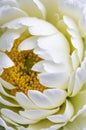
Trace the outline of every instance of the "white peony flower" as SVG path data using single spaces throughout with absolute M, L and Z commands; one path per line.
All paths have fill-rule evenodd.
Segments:
M 85 0 L 24 0 L 0 0 L 0 56 L 0 112 L 0 126 L 4 127 L 7 130 L 86 130 L 86 8 L 86 4 Z

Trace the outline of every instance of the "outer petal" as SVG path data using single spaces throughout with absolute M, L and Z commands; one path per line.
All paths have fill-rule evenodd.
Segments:
M 30 1 L 26 0 L 25 2 L 22 0 L 18 0 L 18 2 L 20 6 L 20 8 L 26 12 L 31 16 L 33 16 L 41 18 L 45 18 L 45 8 L 41 2 L 42 1 L 36 0 L 28 0 Z
M 58 20 L 58 16 L 59 18 L 58 13 L 58 0 L 48 0 L 50 1 L 45 0 L 41 0 L 45 7 L 46 11 L 46 17 L 47 21 L 48 21 L 53 24 L 56 25 Z
M 5 117 L 13 121 L 13 122 L 25 125 L 27 124 L 36 122 L 37 121 L 32 121 L 27 119 L 12 111 L 8 109 L 3 108 L 2 110 L 1 108 L 1 113 L 3 117 Z
M 15 130 L 11 127 L 8 127 L 4 120 L 1 118 L 0 119 L 0 125 L 2 126 L 7 130 Z
M 68 32 L 71 36 L 71 41 L 73 45 L 77 50 L 78 56 L 80 61 L 80 63 L 83 57 L 83 44 L 82 39 L 80 35 L 79 30 L 78 31 L 77 26 L 74 22 L 70 17 L 64 16 L 64 18 L 63 18 L 66 25 L 67 25 L 68 29 L 67 30 Z
M 64 125 L 64 130 L 74 130 L 72 129 L 77 130 L 86 130 L 86 105 L 82 108 L 83 109 L 78 112 L 78 118 L 77 115 L 75 120 L 71 120 L 70 124 L 69 122 L 65 127 Z M 77 126 L 77 124 L 78 124 L 78 125 Z
M 21 115 L 26 118 L 32 120 L 36 120 L 37 122 L 41 120 L 46 118 L 46 117 L 55 113 L 59 110 L 58 107 L 57 109 L 49 110 L 38 110 L 40 109 L 34 110 L 30 110 L 20 111 L 20 115 Z
M 80 90 L 83 86 L 86 81 L 86 58 L 85 58 L 82 63 L 81 66 L 82 67 L 80 67 L 76 70 L 75 77 L 74 89 L 73 90 L 72 96 L 76 95 Z
M 17 18 L 27 16 L 27 14 L 23 11 L 18 8 L 14 7 L 7 6 L 4 6 L 0 7 L 0 25 L 2 25 L 8 22 Z
M 0 0 L 0 5 L 1 7 L 5 5 L 13 6 L 14 7 L 18 7 L 18 4 L 16 0 Z
M 74 109 L 72 105 L 69 101 L 66 101 L 66 106 L 64 114 L 60 114 L 48 116 L 47 118 L 51 121 L 55 123 L 61 123 L 69 121 L 69 118 L 70 120 L 73 115 L 74 111 Z
M 81 110 L 86 103 L 86 90 L 80 92 L 75 96 L 70 98 L 70 100 L 72 104 L 74 107 L 74 116 L 76 116 L 76 114 L 77 114 L 79 110 Z

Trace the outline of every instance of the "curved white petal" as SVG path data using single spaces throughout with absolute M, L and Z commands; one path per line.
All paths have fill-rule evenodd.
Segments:
M 10 21 L 20 17 L 24 17 L 28 15 L 24 12 L 25 11 L 18 9 L 20 8 L 12 7 L 11 7 L 7 5 L 8 6 L 4 6 L 0 7 L 0 25 L 2 25 L 8 22 L 10 22 Z
M 38 48 L 35 48 L 33 52 L 43 59 L 52 61 L 54 59 L 52 57 L 47 50 L 41 49 L 40 47 L 36 47 Z
M 17 101 L 21 106 L 22 107 L 25 109 L 29 110 L 30 109 L 34 109 L 38 107 L 34 102 L 23 93 L 21 92 L 17 92 L 16 95 L 16 99 Z
M 67 59 L 68 55 L 70 52 L 69 44 L 68 43 L 65 37 L 59 32 L 58 32 L 54 35 L 46 37 L 42 37 L 38 39 L 38 46 L 43 49 L 48 51 L 53 58 L 53 60 L 59 63 L 59 62 L 63 62 Z M 63 58 L 63 54 L 64 56 L 66 58 Z
M 2 97 L 0 95 L 0 103 L 1 103 L 7 106 L 18 107 L 19 107 L 19 105 L 14 103 L 11 103 L 10 100 L 8 101 Z
M 34 49 L 37 45 L 37 38 L 33 36 L 29 38 L 28 38 L 21 42 L 21 43 L 18 48 L 19 51 L 24 50 L 29 50 Z
M 1 114 L 7 118 L 17 123 L 25 125 L 26 124 L 33 123 L 37 121 L 32 121 L 25 118 L 14 112 L 8 109 L 3 108 L 2 110 L 1 108 Z
M 45 7 L 40 0 L 33 0 L 33 1 L 37 6 L 40 11 L 41 11 L 43 18 L 46 18 L 46 11 Z
M 83 8 L 81 17 L 79 21 L 79 25 L 81 33 L 83 37 L 86 37 L 86 7 L 85 9 L 86 6 L 86 2 Z M 85 2 L 85 1 L 84 0 L 84 2 Z
M 0 59 L 1 63 L 0 64 L 0 69 L 1 67 L 4 68 L 12 67 L 14 64 L 12 61 L 5 53 L 1 52 L 0 53 Z
M 73 51 L 71 56 L 72 60 L 73 69 L 76 70 L 80 63 L 80 62 L 77 50 L 76 50 L 74 51 Z
M 73 45 L 77 50 L 77 51 L 80 61 L 80 63 L 83 57 L 83 48 L 84 50 L 83 45 L 82 38 L 81 37 L 78 29 L 76 28 L 78 28 L 76 24 L 74 22 L 70 17 L 64 16 L 63 19 L 64 21 L 67 26 L 67 30 L 68 32 L 71 36 L 71 41 Z
M 0 125 L 2 126 L 7 130 L 14 130 L 14 128 L 7 126 L 6 122 L 1 118 L 0 119 Z
M 32 68 L 32 70 L 39 72 L 42 72 L 53 73 L 66 72 L 70 72 L 70 70 L 66 65 L 65 63 L 55 63 L 52 61 L 47 60 L 43 60 L 35 64 Z
M 49 120 L 55 123 L 60 123 L 69 121 L 69 118 L 70 120 L 73 115 L 74 111 L 74 109 L 72 105 L 69 101 L 66 101 L 66 105 L 65 112 L 62 114 L 52 115 L 47 117 Z
M 4 33 L 0 38 L 0 50 L 6 51 L 6 50 L 10 51 L 14 43 L 14 40 L 20 37 L 20 33 L 18 32 L 16 32 L 12 30 L 8 30 L 5 32 Z
M 37 123 L 32 125 L 29 125 L 28 130 L 42 130 L 43 129 L 44 130 L 45 129 L 46 130 L 46 128 L 49 128 L 51 125 L 54 125 L 52 124 L 53 123 L 45 119 L 45 120 L 43 120 Z M 44 129 L 43 128 L 44 128 Z
M 41 1 L 45 7 L 46 11 L 46 17 L 47 21 L 48 21 L 53 24 L 56 25 L 58 21 L 58 17 L 57 19 L 58 15 L 57 17 L 58 13 L 58 0 L 48 0 L 50 1 L 45 0 L 41 0 Z
M 15 89 L 15 86 L 14 86 L 1 78 L 0 77 L 0 82 L 4 88 L 8 89 L 9 90 Z
M 21 28 L 25 26 L 28 27 L 29 32 L 33 35 L 45 36 L 54 34 L 58 31 L 57 30 L 53 25 L 48 22 L 41 19 L 40 19 L 33 17 L 24 17 L 14 20 L 13 21 L 3 25 L 2 27 L 6 27 L 12 29 L 17 29 Z
M 41 2 L 42 1 L 36 0 L 26 0 L 25 2 L 22 0 L 18 0 L 18 5 L 19 3 L 20 8 L 29 14 L 29 16 L 34 17 L 34 16 L 40 18 L 45 18 L 45 14 L 46 16 L 45 12 L 45 8 Z
M 59 109 L 57 108 L 58 109 L 48 110 L 42 110 L 36 109 L 38 110 L 27 110 L 18 112 L 21 113 L 19 114 L 26 118 L 28 119 L 35 120 L 38 122 L 39 121 L 46 118 L 46 117 L 55 113 L 58 112 Z
M 8 5 L 14 7 L 18 7 L 18 4 L 16 0 L 0 0 L 0 5 L 1 7 L 5 5 Z
M 67 95 L 66 91 L 59 89 L 47 89 L 43 91 L 43 95 L 44 94 L 48 97 L 51 102 L 53 102 L 53 106 L 56 107 L 60 106 L 65 102 Z
M 86 104 L 77 114 L 76 116 L 72 118 L 68 124 L 64 126 L 64 130 L 74 130 L 72 129 L 77 130 L 86 130 Z M 78 124 L 78 125 L 77 126 L 77 124 Z
M 74 107 L 74 116 L 76 116 L 79 111 L 82 110 L 83 107 L 86 103 L 86 90 L 82 91 L 81 91 L 75 96 L 70 98 L 70 100 L 72 104 Z M 73 118 L 74 118 L 74 117 L 73 116 Z
M 73 90 L 72 96 L 76 95 L 80 90 L 83 86 L 86 81 L 86 58 L 85 58 L 82 63 L 80 67 L 76 70 L 75 77 L 74 89 Z
M 4 96 L 11 98 L 15 100 L 16 99 L 14 95 L 13 97 L 11 94 L 7 93 L 8 92 L 4 89 L 3 84 L 2 86 L 0 82 L 0 93 Z
M 38 91 L 34 90 L 29 90 L 28 93 L 29 98 L 40 108 L 44 109 L 48 109 L 53 108 L 53 104 L 46 95 Z
M 2 115 L 3 120 L 4 119 L 4 120 L 7 124 L 11 124 L 12 127 L 13 129 L 13 126 L 15 126 L 18 127 L 20 125 L 11 120 L 8 118 Z M 14 125 L 12 126 L 12 125 Z
M 59 73 L 61 72 L 57 73 L 43 73 L 38 75 L 38 78 L 41 84 L 50 88 L 60 88 L 65 89 L 67 86 L 69 77 L 67 73 L 63 72 Z

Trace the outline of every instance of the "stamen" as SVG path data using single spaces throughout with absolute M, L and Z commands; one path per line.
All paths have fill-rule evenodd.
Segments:
M 9 82 L 15 86 L 17 87 L 13 90 L 12 91 L 11 93 L 14 95 L 17 93 L 15 92 L 25 92 L 23 93 L 27 94 L 28 90 L 37 90 L 42 92 L 45 88 L 46 90 L 46 87 L 41 85 L 39 82 L 38 78 L 37 80 L 37 75 L 38 73 L 34 71 L 31 70 L 32 66 L 36 63 L 41 60 L 38 56 L 33 53 L 33 50 L 24 51 L 18 52 L 18 46 L 21 42 L 22 41 L 28 37 L 29 37 L 31 36 L 24 34 L 26 35 L 16 40 L 15 41 L 12 49 L 9 53 L 8 50 L 6 53 L 12 60 L 15 64 L 14 66 L 10 68 L 4 69 L 4 71 L 1 76 L 2 78 L 8 82 Z

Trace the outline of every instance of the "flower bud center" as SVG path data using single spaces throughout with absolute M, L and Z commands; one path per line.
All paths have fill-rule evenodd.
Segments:
M 31 70 L 32 66 L 36 63 L 42 59 L 40 58 L 35 54 L 34 55 L 33 50 L 22 51 L 20 52 L 18 51 L 18 47 L 21 42 L 22 41 L 28 37 L 30 36 L 25 34 L 25 36 L 21 37 L 20 38 L 15 40 L 13 47 L 10 52 L 6 51 L 6 53 L 12 60 L 15 64 L 14 66 L 6 69 L 4 69 L 4 71 L 1 76 L 4 80 L 14 85 L 15 87 L 14 91 L 13 89 L 11 93 L 14 95 L 17 93 L 15 92 L 25 92 L 23 93 L 27 94 L 28 90 L 37 90 L 42 92 L 45 88 L 46 90 L 46 87 L 41 85 L 39 82 L 39 80 L 37 78 L 37 72 Z

